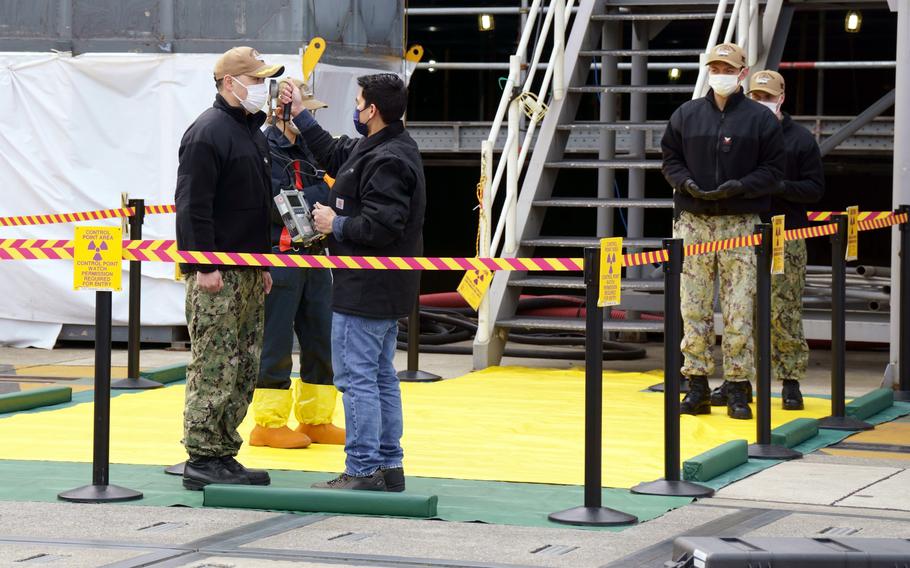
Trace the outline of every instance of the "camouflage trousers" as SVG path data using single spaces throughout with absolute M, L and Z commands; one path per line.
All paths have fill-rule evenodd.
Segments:
M 724 378 L 731 381 L 748 381 L 754 376 L 753 310 L 756 275 L 756 260 L 753 248 L 747 247 L 685 257 L 681 279 L 681 312 L 683 323 L 683 335 L 681 350 L 684 356 L 682 375 L 688 376 L 713 374 L 715 365 L 712 351 L 715 341 L 714 318 L 715 279 L 719 276 L 719 299 L 724 325 L 724 332 L 722 344 Z M 712 216 L 681 212 L 674 222 L 674 236 L 683 239 L 685 244 L 701 243 L 747 235 L 752 233 L 760 219 L 757 214 Z
M 185 399 L 183 443 L 189 455 L 204 457 L 236 456 L 243 441 L 237 430 L 245 416 L 254 391 L 259 369 L 264 317 L 264 293 L 261 272 L 257 270 L 222 270 L 224 286 L 220 292 L 211 295 L 198 288 L 196 273 L 188 275 L 186 281 L 186 314 L 191 342 L 191 360 L 187 367 L 187 379 Z
M 785 242 L 785 274 L 772 276 L 771 321 L 772 363 L 772 376 L 778 380 L 791 379 L 800 380 L 806 376 L 808 361 L 808 345 L 804 336 L 802 316 L 802 297 L 805 284 L 807 259 L 806 244 L 803 240 Z

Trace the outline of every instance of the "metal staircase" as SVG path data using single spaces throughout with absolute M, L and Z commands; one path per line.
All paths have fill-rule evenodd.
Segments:
M 519 191 L 509 188 L 499 223 L 505 225 L 505 243 L 500 252 L 496 238 L 488 252 L 492 255 L 528 257 L 538 256 L 581 257 L 583 247 L 597 246 L 602 236 L 623 236 L 627 253 L 659 248 L 663 239 L 645 235 L 645 216 L 659 209 L 672 209 L 672 191 L 665 182 L 646 181 L 647 171 L 661 168 L 660 156 L 646 146 L 646 132 L 667 121 L 676 104 L 665 104 L 666 112 L 658 116 L 649 115 L 648 103 L 676 94 L 703 93 L 705 80 L 702 64 L 697 84 L 649 83 L 648 61 L 659 58 L 699 63 L 707 37 L 709 48 L 717 43 L 723 22 L 731 18 L 727 38 L 736 30 L 738 42 L 759 38 L 757 0 L 737 0 L 729 14 L 726 1 L 702 4 L 655 0 L 643 3 L 638 0 L 581 0 L 565 44 L 562 74 L 565 78 L 565 96 L 551 99 Z M 474 343 L 474 368 L 498 364 L 510 330 L 584 332 L 584 320 L 517 316 L 516 310 L 520 293 L 527 290 L 577 292 L 584 289 L 581 275 L 566 276 L 547 273 L 498 272 L 479 313 L 480 328 Z M 623 280 L 622 320 L 605 315 L 605 333 L 636 334 L 664 331 L 661 319 L 646 315 L 648 311 L 662 312 L 662 282 L 652 266 L 628 268 Z M 596 225 L 579 228 L 591 236 L 563 236 L 547 234 L 544 221 L 548 213 L 563 214 L 567 211 L 596 211 Z M 566 156 L 566 144 L 571 132 L 598 132 L 599 146 L 597 158 L 581 159 Z M 576 116 L 584 97 L 599 97 L 599 121 L 579 121 Z M 693 46 L 651 49 L 649 45 L 660 34 L 674 34 L 674 29 Z M 581 169 L 591 177 L 590 188 L 562 182 L 564 176 L 573 175 Z M 617 153 L 617 134 L 626 132 L 631 140 L 624 153 Z M 700 36 L 691 34 L 692 22 L 704 21 L 706 25 Z M 631 71 L 620 72 L 620 61 L 631 60 Z M 672 234 L 668 214 L 667 218 L 662 237 Z M 626 228 L 613 225 L 618 212 Z M 485 160 L 492 162 L 490 147 L 485 145 Z M 507 162 L 510 149 L 507 142 L 502 158 Z M 499 135 L 496 121 L 490 140 Z M 619 190 L 620 180 L 627 186 L 624 195 Z M 492 198 L 486 205 L 490 217 Z M 489 194 L 495 193 L 497 177 Z M 688 33 L 679 32 L 687 23 Z

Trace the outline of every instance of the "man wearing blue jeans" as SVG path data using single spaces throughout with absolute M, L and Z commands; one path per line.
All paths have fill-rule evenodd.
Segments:
M 328 196 L 328 206 L 317 205 L 314 214 L 317 230 L 329 236 L 328 248 L 333 255 L 395 257 L 423 255 L 422 232 L 426 198 L 422 163 L 417 145 L 405 130 L 401 120 L 407 105 L 407 88 L 401 79 L 392 73 L 360 77 L 353 112 L 354 127 L 363 137 L 353 139 L 346 136 L 332 138 L 302 106 L 298 90 L 287 88 L 282 91 L 282 103 L 291 105 L 292 119 L 318 162 L 336 180 Z M 400 444 L 403 428 L 400 390 L 393 359 L 397 343 L 397 321 L 408 314 L 418 295 L 418 274 L 411 270 L 334 270 L 333 294 L 332 353 L 335 385 L 343 394 L 347 435 L 345 449 L 347 455 L 345 471 L 334 480 L 313 485 L 319 488 L 404 491 L 403 452 Z

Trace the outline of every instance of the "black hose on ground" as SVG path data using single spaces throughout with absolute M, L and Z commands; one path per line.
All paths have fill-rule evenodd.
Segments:
M 471 348 L 467 346 L 457 346 L 449 344 L 470 340 L 477 331 L 477 323 L 466 316 L 448 309 L 436 309 L 428 310 L 422 308 L 420 314 L 421 333 L 420 338 L 421 351 L 430 353 L 471 354 Z M 568 335 L 561 333 L 550 335 L 535 333 L 517 333 L 513 331 L 509 335 L 510 342 L 542 346 L 579 346 L 581 349 L 553 349 L 545 351 L 512 347 L 506 347 L 505 355 L 515 357 L 541 358 L 541 356 L 564 359 L 583 360 L 585 339 L 583 335 Z M 604 360 L 632 360 L 646 358 L 646 352 L 644 348 L 611 341 L 603 341 Z M 398 348 L 407 350 L 407 320 L 402 320 L 398 338 Z

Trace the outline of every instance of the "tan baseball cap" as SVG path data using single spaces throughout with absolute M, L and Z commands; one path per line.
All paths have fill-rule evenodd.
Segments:
M 282 85 L 289 82 L 297 88 L 300 92 L 302 100 L 302 105 L 308 110 L 315 110 L 328 107 L 327 104 L 315 98 L 314 94 L 310 85 L 297 78 L 287 78 L 281 81 Z
M 709 64 L 715 62 L 725 62 L 737 68 L 741 68 L 745 67 L 747 63 L 745 51 L 738 45 L 730 43 L 725 43 L 716 46 L 709 51 L 706 63 Z
M 268 65 L 261 58 L 260 54 L 256 49 L 247 46 L 233 47 L 223 54 L 217 61 L 214 67 L 214 78 L 218 80 L 223 79 L 225 75 L 237 76 L 246 75 L 261 78 L 275 77 L 284 73 L 284 67 L 280 65 Z
M 773 96 L 778 97 L 785 92 L 785 82 L 782 76 L 777 72 L 769 70 L 763 70 L 752 75 L 749 85 L 749 93 L 756 91 L 761 91 L 769 94 Z

